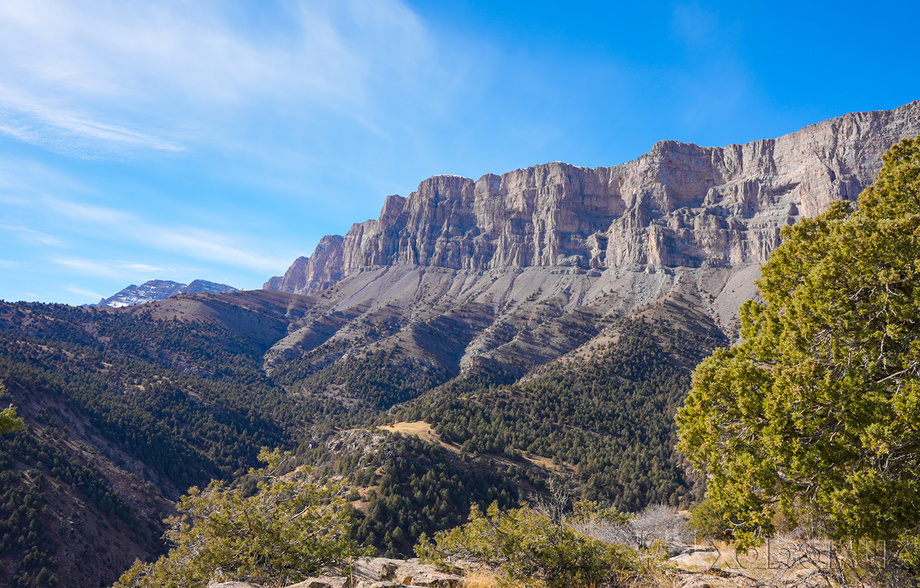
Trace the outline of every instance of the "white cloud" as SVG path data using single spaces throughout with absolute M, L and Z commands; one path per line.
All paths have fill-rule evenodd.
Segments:
M 78 272 L 84 275 L 89 275 L 103 277 L 115 277 L 120 274 L 111 264 L 92 260 L 69 258 L 62 258 L 58 259 L 53 259 L 52 262 Z
M 184 230 L 165 230 L 151 226 L 142 231 L 148 243 L 192 257 L 240 267 L 245 267 L 260 271 L 270 272 L 279 267 L 283 267 L 291 260 L 271 258 L 256 252 L 230 244 L 233 240 L 224 235 L 212 232 L 188 229 Z
M 672 17 L 672 29 L 676 35 L 690 47 L 696 49 L 711 47 L 718 44 L 720 37 L 721 27 L 718 16 L 714 12 L 703 9 L 696 3 L 690 4 L 678 4 L 674 6 Z
M 695 132 L 739 112 L 748 102 L 750 95 L 750 77 L 737 49 L 738 39 L 742 38 L 742 27 L 738 22 L 727 20 L 717 12 L 694 3 L 675 5 L 672 15 L 671 29 L 682 49 L 678 68 L 673 71 L 671 84 L 679 89 L 680 101 L 678 109 L 680 125 L 687 131 Z
M 70 257 L 71 258 L 57 258 L 50 261 L 56 264 L 83 275 L 128 280 L 146 280 L 171 271 L 163 268 L 141 263 L 127 261 L 90 259 Z M 73 290 L 69 291 L 79 293 Z
M 0 225 L 0 230 L 6 231 L 19 234 L 22 239 L 27 242 L 38 243 L 49 246 L 59 247 L 63 246 L 63 242 L 58 238 L 48 234 L 22 226 Z
M 0 160 L 0 201 L 11 205 L 30 206 L 47 193 L 78 194 L 83 195 L 97 193 L 97 191 L 67 172 L 59 170 L 47 164 L 19 156 L 4 155 Z
M 19 108 L 4 97 L 0 91 L 0 132 L 19 141 L 36 145 L 58 153 L 86 158 L 94 158 L 99 148 L 103 148 L 103 152 L 119 152 L 125 149 L 143 147 L 168 151 L 181 151 L 182 147 L 159 138 L 126 128 L 98 122 L 65 112 L 43 109 L 34 104 Z
M 245 245 L 249 240 L 243 236 L 174 223 L 168 214 L 156 220 L 133 211 L 90 203 L 101 196 L 95 190 L 40 163 L 15 160 L 0 161 L 0 202 L 5 204 L 5 218 L 0 217 L 0 230 L 14 234 L 21 241 L 57 247 L 76 246 L 90 238 L 100 254 L 94 257 L 110 257 L 105 249 L 140 245 L 161 252 L 178 253 L 186 258 L 219 263 L 228 267 L 243 268 L 264 272 L 273 272 L 288 265 L 290 259 L 272 257 L 259 252 L 258 245 Z M 171 270 L 141 262 L 89 262 L 57 256 L 56 263 L 102 276 L 114 276 L 126 271 L 146 274 L 167 272 Z M 126 205 L 131 206 L 131 200 L 126 198 Z
M 400 0 L 324 0 L 293 3 L 172 2 L 141 3 L 94 0 L 77 3 L 65 0 L 14 0 L 0 3 L 0 133 L 67 155 L 94 157 L 145 149 L 173 151 L 185 148 L 189 142 L 227 132 L 226 125 L 247 124 L 237 118 L 248 109 L 319 120 L 329 111 L 374 129 L 373 115 L 382 85 L 395 94 L 438 74 L 432 56 L 433 44 L 416 15 Z M 270 30 L 257 30 L 245 13 L 256 9 L 286 13 L 270 20 Z
M 59 215 L 65 216 L 71 220 L 105 226 L 111 229 L 115 229 L 121 232 L 142 222 L 135 214 L 110 208 L 70 201 L 55 197 L 45 196 L 43 199 L 49 210 Z
M 268 272 L 284 266 L 288 260 L 272 258 L 238 245 L 239 239 L 220 233 L 191 227 L 171 226 L 150 222 L 133 213 L 111 208 L 75 202 L 46 196 L 43 205 L 49 210 L 85 225 L 92 225 L 95 232 L 101 228 L 108 235 L 126 243 L 138 243 L 163 251 L 178 253 L 190 258 L 220 263 L 229 266 L 246 268 Z M 98 275 L 111 275 L 127 266 L 114 267 L 110 264 L 98 264 L 93 261 L 85 269 Z M 85 262 L 73 260 L 57 260 L 57 262 L 74 268 Z M 132 264 L 126 267 L 141 267 L 145 272 L 151 267 L 143 264 Z
M 101 300 L 106 297 L 92 290 L 87 289 L 76 286 L 70 285 L 66 285 L 62 286 L 65 290 L 77 295 L 82 296 L 89 299 Z
M 123 266 L 126 270 L 136 272 L 149 274 L 164 273 L 168 271 L 164 268 L 141 263 L 124 263 Z

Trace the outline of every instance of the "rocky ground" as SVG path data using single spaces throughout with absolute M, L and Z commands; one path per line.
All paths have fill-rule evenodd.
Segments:
M 738 557 L 732 552 L 711 546 L 684 546 L 681 553 L 669 559 L 664 571 L 651 588 L 703 588 L 798 587 L 805 588 L 826 584 L 806 569 L 789 570 L 776 567 L 767 569 L 748 559 Z M 432 565 L 424 564 L 417 559 L 402 560 L 383 558 L 358 560 L 353 576 L 332 576 L 311 578 L 283 588 L 403 588 L 410 587 L 433 588 L 493 588 L 498 585 L 493 575 L 476 573 L 463 576 L 447 573 Z M 267 588 L 242 582 L 213 583 L 208 588 Z

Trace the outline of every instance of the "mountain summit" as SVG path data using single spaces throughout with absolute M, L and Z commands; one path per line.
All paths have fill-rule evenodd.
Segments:
M 682 299 L 700 313 L 708 328 L 734 335 L 740 302 L 755 295 L 759 268 L 780 241 L 780 228 L 824 211 L 833 200 L 854 200 L 881 170 L 881 155 L 898 140 L 920 134 L 919 100 L 893 110 L 847 114 L 780 137 L 724 147 L 705 147 L 673 141 L 657 142 L 649 153 L 622 165 L 590 169 L 557 162 L 474 179 L 439 175 L 423 181 L 409 197 L 387 196 L 379 218 L 354 225 L 345 236 L 324 236 L 312 256 L 298 258 L 285 275 L 271 279 L 263 288 L 318 296 L 315 305 L 266 356 L 269 365 L 299 357 L 317 369 L 342 359 L 392 349 L 410 366 L 428 366 L 442 378 L 485 367 L 517 377 L 600 336 L 606 323 L 664 299 Z
M 239 291 L 238 289 L 228 285 L 197 279 L 188 284 L 184 284 L 167 280 L 155 280 L 150 280 L 139 286 L 132 284 L 110 297 L 102 299 L 96 306 L 100 307 L 117 308 L 129 306 L 167 299 L 178 294 L 186 293 L 190 294 L 199 293 L 226 293 Z
M 489 173 L 476 181 L 458 176 L 436 176 L 423 181 L 409 197 L 387 196 L 379 218 L 354 225 L 345 236 L 324 236 L 311 257 L 300 257 L 284 276 L 272 278 L 264 288 L 305 294 L 320 291 L 346 278 L 384 267 L 411 266 L 473 271 L 536 268 L 567 268 L 589 274 L 665 268 L 739 268 L 762 263 L 779 242 L 779 229 L 802 216 L 810 217 L 824 211 L 832 200 L 854 200 L 879 172 L 883 152 L 900 139 L 920 133 L 920 100 L 894 110 L 848 114 L 781 137 L 725 147 L 705 147 L 663 140 L 638 159 L 618 166 L 590 169 L 557 162 L 516 170 L 500 176 Z

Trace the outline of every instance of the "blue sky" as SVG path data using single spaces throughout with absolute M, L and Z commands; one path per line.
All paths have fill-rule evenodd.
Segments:
M 633 160 L 663 138 L 716 146 L 774 137 L 846 112 L 889 109 L 920 98 L 920 65 L 917 60 L 920 2 L 507 2 L 476 0 L 188 1 L 6 0 L 0 4 L 0 299 L 84 304 L 155 277 L 185 282 L 200 278 L 250 289 L 283 272 L 298 255 L 310 254 L 323 234 L 344 234 L 353 223 L 376 217 L 387 194 L 409 195 L 423 178 L 443 173 L 473 177 L 558 160 L 593 168 Z

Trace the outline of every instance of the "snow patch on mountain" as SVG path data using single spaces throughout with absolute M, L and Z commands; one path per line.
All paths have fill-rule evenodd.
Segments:
M 102 299 L 95 307 L 120 308 L 154 301 L 163 300 L 179 294 L 188 293 L 225 293 L 238 291 L 238 289 L 228 285 L 197 279 L 188 284 L 165 280 L 150 280 L 139 286 L 132 284 L 110 297 Z

